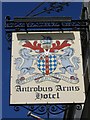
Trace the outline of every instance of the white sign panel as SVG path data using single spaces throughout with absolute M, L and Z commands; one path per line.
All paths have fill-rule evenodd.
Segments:
M 83 76 L 82 57 L 80 37 L 80 32 L 73 32 L 68 31 L 66 32 L 34 32 L 24 33 L 26 32 L 19 33 L 21 32 L 12 33 L 12 51 L 11 72 L 10 93 L 10 104 L 31 104 L 58 103 L 83 103 L 85 100 L 84 81 Z

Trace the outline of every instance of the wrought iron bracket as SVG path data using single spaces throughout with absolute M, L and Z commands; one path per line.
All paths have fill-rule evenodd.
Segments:
M 21 109 L 22 107 L 27 110 L 28 110 L 28 112 L 27 116 L 29 117 L 30 116 L 36 118 L 40 120 L 44 120 L 42 118 L 42 116 L 46 115 L 49 120 L 50 116 L 55 115 L 53 116 L 57 115 L 56 116 L 60 114 L 61 113 L 65 112 L 71 108 L 72 106 L 73 105 L 75 106 L 76 110 L 81 110 L 82 108 L 82 104 L 67 104 L 69 105 L 65 104 L 61 105 L 63 104 L 59 105 L 61 104 L 57 105 L 51 105 L 48 104 L 44 105 L 36 105 L 38 106 L 33 105 L 23 106 L 25 105 L 18 106 L 14 106 L 14 109 L 16 112 L 20 111 L 20 107 Z
M 69 17 L 30 17 L 18 18 L 14 18 L 12 21 L 8 15 L 6 18 L 5 27 L 6 31 L 13 32 L 20 32 L 18 31 L 22 32 L 37 31 L 51 31 L 55 30 L 53 31 L 58 30 L 65 31 L 69 30 L 74 31 L 79 31 L 84 30 L 89 27 L 87 26 L 90 24 L 90 20 L 73 20 Z
M 69 16 L 68 18 L 64 17 L 30 17 L 18 18 L 14 18 L 12 21 L 11 19 L 8 15 L 6 18 L 5 25 L 6 34 L 6 38 L 8 41 L 9 45 L 9 49 L 11 49 L 12 33 L 13 32 L 27 32 L 34 31 L 32 32 L 37 31 L 63 31 L 61 32 L 66 31 L 85 31 L 89 28 L 90 20 L 72 20 Z M 47 118 L 50 118 L 50 115 L 57 115 L 64 112 L 68 110 L 72 105 L 69 105 L 65 104 L 61 106 L 59 105 L 51 105 L 47 104 L 45 105 L 33 105 L 23 106 L 25 105 L 19 106 L 15 106 L 14 109 L 15 111 L 19 111 L 20 109 L 20 107 L 22 107 L 28 110 L 29 112 L 28 116 L 30 115 L 34 116 L 34 114 L 37 115 L 41 116 L 47 114 Z M 83 109 L 82 108 L 82 104 L 74 104 L 73 102 L 73 105 L 76 105 L 76 109 L 79 110 Z
M 63 31 L 61 32 L 66 31 L 85 31 L 89 29 L 90 20 L 72 20 L 72 18 L 70 17 L 27 17 L 21 18 L 15 17 L 12 21 L 10 17 L 11 16 L 6 16 L 5 22 L 6 38 L 9 44 L 8 50 L 9 49 L 10 51 L 11 47 L 11 42 L 12 32 L 32 32 L 36 31 L 34 32 L 39 31 Z

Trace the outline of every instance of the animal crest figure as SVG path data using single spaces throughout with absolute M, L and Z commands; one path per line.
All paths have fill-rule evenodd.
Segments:
M 61 74 L 65 74 L 65 72 L 68 72 L 70 75 L 77 76 L 77 74 L 74 73 L 75 70 L 77 70 L 79 68 L 79 63 L 80 63 L 80 61 L 78 57 L 72 55 L 74 55 L 74 49 L 69 47 L 65 49 L 60 50 L 65 53 L 61 55 L 59 55 L 59 58 L 63 67 L 59 68 L 60 71 L 61 71 Z M 72 62 L 70 61 L 70 58 L 71 58 Z M 73 56 L 73 57 L 72 56 Z M 71 57 L 72 57 L 72 58 Z M 73 64 L 72 64 L 73 63 Z
M 24 75 L 28 73 L 31 74 L 34 72 L 35 68 L 31 67 L 33 63 L 33 62 L 35 59 L 35 57 L 30 54 L 31 50 L 25 48 L 21 49 L 20 49 L 19 53 L 21 57 L 16 58 L 15 61 L 16 66 L 15 69 L 21 72 L 20 73 L 18 76 L 18 80 L 19 79 L 24 76 Z
M 68 41 L 63 41 L 62 44 L 59 40 L 53 41 L 52 37 L 48 36 L 43 36 L 42 34 L 43 39 L 39 40 L 41 41 L 39 42 L 35 40 L 34 42 L 26 41 L 25 40 L 25 44 L 21 46 L 26 47 L 27 47 L 33 50 L 38 54 L 37 57 L 37 61 L 36 65 L 37 63 L 37 69 L 38 67 L 39 71 L 46 75 L 50 75 L 53 71 L 54 72 L 57 66 L 57 55 L 54 54 L 59 52 L 58 51 L 62 49 L 63 48 L 68 47 L 66 46 L 71 46 L 70 42 L 69 44 Z

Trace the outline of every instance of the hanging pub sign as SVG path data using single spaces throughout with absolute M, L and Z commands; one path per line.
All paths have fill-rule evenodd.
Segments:
M 80 32 L 68 31 L 63 33 L 58 31 L 59 32 L 28 32 L 30 33 L 22 32 L 16 32 L 12 33 L 12 45 L 11 72 L 10 93 L 10 104 L 37 104 L 56 103 L 83 103 L 85 100 L 85 96 L 84 83 L 83 74 L 82 57 L 80 37 Z

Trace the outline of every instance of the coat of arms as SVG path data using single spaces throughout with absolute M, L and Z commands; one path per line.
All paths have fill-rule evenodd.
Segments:
M 20 57 L 16 58 L 15 61 L 16 66 L 15 69 L 20 72 L 19 73 L 17 77 L 16 83 L 19 84 L 24 84 L 33 80 L 35 80 L 36 83 L 44 82 L 45 81 L 49 81 L 47 80 L 58 83 L 61 80 L 63 80 L 70 83 L 76 84 L 80 81 L 79 80 L 75 71 L 79 69 L 79 64 L 80 62 L 79 57 L 75 56 L 74 53 L 75 53 L 74 48 L 70 47 L 73 45 L 67 40 L 53 40 L 51 36 L 40 36 L 43 37 L 41 40 L 34 40 L 33 42 L 28 40 L 29 41 L 25 41 L 22 45 L 22 47 L 19 51 L 19 53 Z M 36 54 L 33 54 L 33 50 L 34 52 Z M 68 76 L 65 74 L 68 73 Z M 37 68 L 38 70 L 38 71 L 36 70 Z M 28 77 L 25 76 L 29 75 L 28 76 Z

